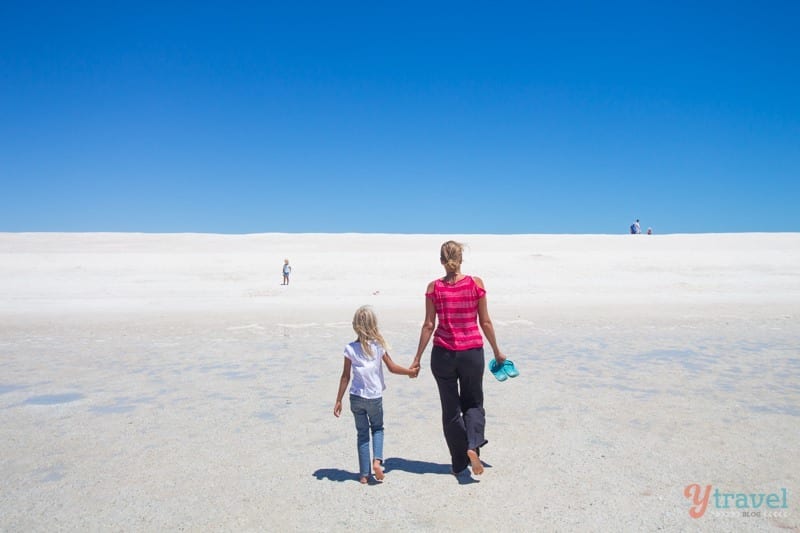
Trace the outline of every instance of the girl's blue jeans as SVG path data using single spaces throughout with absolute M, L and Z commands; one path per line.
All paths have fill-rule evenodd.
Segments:
M 372 444 L 373 458 L 383 461 L 383 441 L 384 437 L 383 420 L 382 398 L 368 399 L 350 394 L 350 407 L 355 419 L 357 434 L 357 445 L 359 461 L 360 477 L 368 477 L 371 472 L 370 451 L 369 446 L 371 432 L 372 436 Z

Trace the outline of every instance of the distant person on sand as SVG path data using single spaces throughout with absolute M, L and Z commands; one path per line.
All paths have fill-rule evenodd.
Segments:
M 292 268 L 289 264 L 289 260 L 285 258 L 284 264 L 282 270 L 283 280 L 282 285 L 288 285 L 289 283 L 289 277 L 291 273 Z
M 503 365 L 507 358 L 498 348 L 492 321 L 488 311 L 483 281 L 478 277 L 461 274 L 463 244 L 448 240 L 440 247 L 440 262 L 445 271 L 445 276 L 428 283 L 425 296 L 425 318 L 420 334 L 418 349 L 411 368 L 419 368 L 422 355 L 432 335 L 434 339 L 431 355 L 431 370 L 437 384 L 441 403 L 443 432 L 451 457 L 452 473 L 458 475 L 471 465 L 473 474 L 480 475 L 484 469 L 479 457 L 481 447 L 488 443 L 484 436 L 485 418 L 482 383 L 485 364 L 483 342 L 479 326 L 492 348 L 497 364 Z
M 648 227 L 647 231 L 647 235 L 652 235 L 652 228 Z
M 388 352 L 388 346 L 378 329 L 377 319 L 371 306 L 361 306 L 355 313 L 352 324 L 353 328 L 357 335 L 357 339 L 346 346 L 344 352 L 344 364 L 334 409 L 334 415 L 338 418 L 342 411 L 342 400 L 352 372 L 353 381 L 350 391 L 350 408 L 355 418 L 359 464 L 359 479 L 362 484 L 368 483 L 371 471 L 370 466 L 370 433 L 372 433 L 372 468 L 376 480 L 380 481 L 384 480 L 383 463 L 383 440 L 384 436 L 383 423 L 382 393 L 386 386 L 384 380 L 382 363 L 385 363 L 390 372 L 416 377 L 419 369 L 401 367 L 394 362 Z
M 639 219 L 635 219 L 637 220 L 630 226 L 630 233 L 633 234 L 640 234 L 641 232 L 640 222 Z

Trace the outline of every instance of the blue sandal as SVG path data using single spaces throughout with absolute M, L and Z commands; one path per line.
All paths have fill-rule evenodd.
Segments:
M 489 369 L 496 379 L 501 382 L 506 380 L 509 377 L 505 370 L 505 366 L 498 365 L 496 360 L 493 358 L 489 363 Z
M 508 377 L 514 378 L 519 376 L 519 372 L 512 361 L 507 359 L 504 363 L 503 368 Z

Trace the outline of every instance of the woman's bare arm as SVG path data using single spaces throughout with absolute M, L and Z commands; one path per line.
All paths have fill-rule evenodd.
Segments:
M 494 327 L 489 314 L 486 296 L 484 295 L 478 302 L 478 318 L 479 324 L 483 333 L 490 345 L 494 354 L 494 358 L 501 364 L 506 360 L 506 357 L 500 350 L 497 343 Z M 484 288 L 483 281 L 478 277 L 472 277 L 480 288 Z
M 420 366 L 421 357 L 426 348 L 435 329 L 436 315 L 435 306 L 431 298 L 425 296 L 425 318 L 421 329 L 417 352 L 411 366 L 416 367 Z M 426 294 L 432 293 L 434 286 L 434 281 L 427 286 Z

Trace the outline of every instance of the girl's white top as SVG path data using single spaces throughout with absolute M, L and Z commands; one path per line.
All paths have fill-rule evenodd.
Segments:
M 385 352 L 378 342 L 370 341 L 373 354 L 371 358 L 363 352 L 361 345 L 357 340 L 345 346 L 344 356 L 351 361 L 352 375 L 352 381 L 349 393 L 369 400 L 382 397 L 382 392 L 386 387 L 383 374 L 382 358 Z

